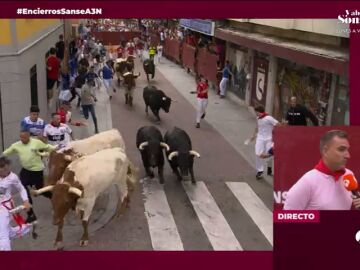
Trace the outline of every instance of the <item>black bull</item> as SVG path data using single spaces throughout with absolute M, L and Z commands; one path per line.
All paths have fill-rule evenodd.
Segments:
M 136 140 L 136 145 L 139 150 L 140 151 L 144 167 L 146 171 L 147 176 L 153 179 L 154 174 L 151 168 L 158 167 L 159 180 L 161 184 L 164 183 L 163 171 L 164 163 L 164 157 L 162 149 L 164 148 L 170 150 L 169 146 L 165 144 L 161 133 L 156 127 L 152 126 L 144 126 L 139 129 L 137 133 Z
M 146 108 L 145 109 L 146 114 L 148 115 L 148 108 L 149 106 L 151 110 L 157 119 L 159 122 L 160 120 L 159 113 L 160 109 L 163 109 L 167 114 L 169 111 L 172 99 L 166 96 L 164 92 L 163 91 L 158 89 L 154 86 L 148 86 L 144 88 L 143 93 L 143 97 L 145 104 Z
M 179 128 L 175 127 L 172 131 L 167 131 L 164 137 L 164 141 L 170 148 L 170 150 L 166 151 L 168 161 L 173 171 L 177 177 L 180 182 L 183 176 L 187 176 L 190 171 L 191 179 L 192 183 L 195 184 L 196 182 L 193 169 L 194 157 L 200 157 L 200 154 L 192 149 L 192 145 L 191 140 L 188 134 L 183 130 Z
M 154 79 L 155 73 L 155 65 L 153 59 L 146 59 L 145 61 L 144 59 L 143 65 L 144 71 L 146 74 L 148 82 L 149 80 L 149 74 L 150 74 L 153 76 L 150 78 Z

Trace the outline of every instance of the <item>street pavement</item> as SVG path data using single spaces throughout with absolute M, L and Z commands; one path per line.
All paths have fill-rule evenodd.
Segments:
M 157 124 L 151 110 L 147 117 L 141 91 L 148 84 L 140 61 L 136 60 L 135 73 L 141 72 L 141 76 L 137 79 L 133 108 L 124 104 L 124 90 L 121 86 L 110 102 L 103 88 L 98 94 L 98 101 L 96 107 L 100 131 L 113 127 L 119 129 L 125 140 L 128 156 L 139 169 L 139 181 L 131 199 L 130 206 L 121 218 L 113 218 L 117 193 L 112 188 L 98 199 L 91 221 L 89 246 L 82 248 L 78 246 L 82 230 L 80 223 L 73 214 L 69 215 L 64 232 L 65 250 L 272 250 L 273 235 L 272 222 L 272 207 L 273 201 L 272 178 L 261 180 L 255 180 L 254 157 L 254 145 L 245 146 L 243 142 L 253 134 L 256 121 L 255 115 L 234 96 L 229 93 L 226 99 L 220 99 L 212 89 L 209 94 L 209 103 L 206 116 L 199 129 L 195 128 L 195 108 L 196 96 L 189 93 L 196 88 L 194 77 L 176 64 L 163 58 L 161 63 L 157 64 L 155 79 L 150 82 L 178 102 L 172 103 L 169 114 L 160 111 L 161 123 Z M 155 125 L 164 133 L 175 126 L 179 127 L 187 131 L 192 140 L 193 149 L 201 153 L 201 158 L 195 160 L 194 168 L 197 184 L 193 185 L 188 181 L 178 182 L 166 160 L 164 173 L 165 185 L 159 185 L 156 169 L 154 179 L 147 178 L 142 165 L 140 153 L 135 144 L 137 129 L 145 125 Z M 39 239 L 33 240 L 29 237 L 14 241 L 13 250 L 51 250 L 56 231 L 55 226 L 51 225 L 51 203 L 46 199 L 41 197 L 35 199 L 35 206 L 40 220 Z M 94 129 L 90 118 L 88 128 L 74 128 L 76 138 L 82 138 L 92 134 Z M 77 109 L 73 108 L 74 119 L 81 117 Z

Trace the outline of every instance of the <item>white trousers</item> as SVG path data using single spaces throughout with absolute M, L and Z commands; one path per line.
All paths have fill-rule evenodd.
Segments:
M 257 172 L 264 172 L 264 167 L 266 160 L 268 163 L 268 164 L 272 161 L 272 157 L 271 157 L 267 159 L 260 158 L 260 155 L 263 154 L 267 153 L 267 151 L 271 148 L 272 144 L 272 139 L 267 140 L 257 139 L 256 140 L 255 148 L 256 162 L 256 168 Z
M 105 87 L 106 91 L 109 96 L 112 96 L 111 91 L 113 87 L 114 89 L 113 80 L 114 79 L 103 79 L 103 83 Z
M 162 56 L 162 51 L 159 51 L 157 54 L 158 63 L 160 63 Z
M 227 83 L 229 79 L 228 78 L 224 78 L 224 76 L 220 82 L 219 86 L 220 90 L 220 95 L 224 96 L 226 91 Z
M 197 108 L 196 119 L 196 123 L 200 123 L 201 117 L 204 113 L 205 113 L 208 102 L 208 99 L 206 98 L 197 98 Z
M 2 206 L 0 206 L 0 251 L 10 251 L 11 249 L 11 240 L 14 239 L 21 237 L 29 233 L 31 228 L 31 225 L 25 224 L 20 228 L 19 226 L 12 227 L 10 224 L 10 215 L 7 209 Z

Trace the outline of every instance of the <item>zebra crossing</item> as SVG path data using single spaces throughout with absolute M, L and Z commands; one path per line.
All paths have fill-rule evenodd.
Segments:
M 217 203 L 208 188 L 205 182 L 199 180 L 196 185 L 192 185 L 189 181 L 183 181 L 179 192 L 184 192 L 200 224 L 213 250 L 223 251 L 236 250 L 246 250 L 241 243 L 240 237 L 236 236 Z M 170 196 L 167 196 L 164 186 L 156 179 L 149 180 L 143 179 L 142 184 L 144 200 L 145 215 L 148 225 L 153 250 L 184 250 L 184 246 L 169 201 L 174 199 Z M 262 234 L 267 244 L 273 246 L 273 222 L 272 213 L 246 182 L 225 182 L 230 193 L 246 212 L 248 217 L 240 217 L 243 218 L 250 218 Z

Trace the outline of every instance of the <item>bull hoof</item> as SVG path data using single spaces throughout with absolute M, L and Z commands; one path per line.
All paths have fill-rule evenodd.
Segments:
M 38 238 L 38 234 L 36 232 L 32 232 L 32 237 L 33 239 L 37 239 Z
M 87 246 L 88 244 L 88 240 L 81 240 L 80 242 L 80 246 L 83 247 Z
M 194 180 L 191 181 L 193 185 L 196 185 L 196 181 Z
M 56 250 L 64 250 L 64 247 L 62 241 L 58 241 L 60 242 L 55 242 L 55 244 L 54 245 Z

